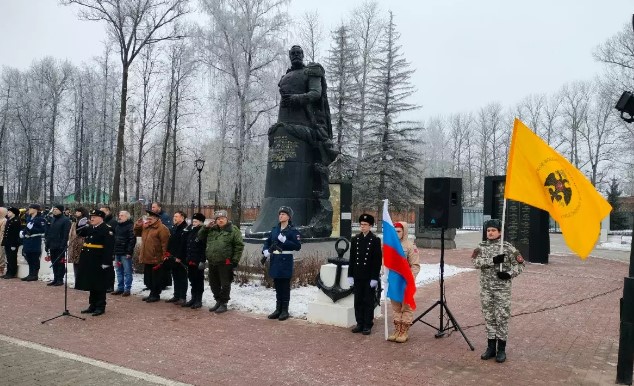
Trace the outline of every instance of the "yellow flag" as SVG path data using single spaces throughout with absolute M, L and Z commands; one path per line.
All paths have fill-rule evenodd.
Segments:
M 559 223 L 565 240 L 570 249 L 584 259 L 589 255 L 598 240 L 601 220 L 610 213 L 612 207 L 596 190 L 587 178 L 567 160 L 544 142 L 516 117 L 512 139 L 506 176 L 504 197 L 525 203 L 549 212 L 552 217 Z

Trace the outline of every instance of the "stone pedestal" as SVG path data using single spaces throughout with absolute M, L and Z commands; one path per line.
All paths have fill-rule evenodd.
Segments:
M 307 320 L 313 323 L 332 325 L 342 327 L 353 327 L 356 323 L 354 309 L 354 297 L 352 294 L 340 300 L 335 303 L 320 290 L 313 302 L 309 303 L 308 307 Z M 326 264 L 321 266 L 320 272 L 320 276 L 324 284 L 329 287 L 334 285 L 337 267 L 335 264 Z M 348 265 L 342 267 L 339 285 L 344 289 L 350 288 L 347 278 L 348 272 Z M 380 316 L 381 307 L 375 307 L 375 317 Z
M 426 228 L 417 232 L 415 242 L 416 246 L 422 248 L 441 249 L 441 230 L 439 229 Z M 445 229 L 444 236 L 444 249 L 455 249 L 456 245 L 455 240 L 456 230 L 455 228 Z

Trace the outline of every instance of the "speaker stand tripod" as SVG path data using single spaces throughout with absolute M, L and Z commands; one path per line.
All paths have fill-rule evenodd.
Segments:
M 445 228 L 441 227 L 440 270 L 440 298 L 431 306 L 420 315 L 413 320 L 412 324 L 420 322 L 433 328 L 437 331 L 435 335 L 436 339 L 442 337 L 450 330 L 459 331 L 469 346 L 472 351 L 475 351 L 473 346 L 450 311 L 446 303 L 444 289 L 444 236 Z M 437 306 L 441 307 L 440 308 L 439 327 L 437 328 L 431 324 L 421 319 Z M 445 311 L 448 319 L 445 325 L 443 315 Z
M 72 314 L 68 311 L 67 302 L 68 284 L 68 280 L 67 276 L 68 272 L 68 260 L 66 256 L 67 249 L 66 247 L 58 257 L 53 261 L 52 266 L 56 264 L 60 258 L 64 257 L 64 267 L 65 271 L 63 281 L 64 279 L 64 310 L 61 314 L 43 321 L 41 323 L 43 324 L 53 320 L 64 316 L 68 316 L 82 320 L 86 319 Z

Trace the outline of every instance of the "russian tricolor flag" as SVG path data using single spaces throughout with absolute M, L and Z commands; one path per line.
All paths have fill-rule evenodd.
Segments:
M 382 221 L 383 227 L 383 253 L 384 265 L 388 270 L 388 284 L 387 297 L 395 301 L 408 304 L 415 311 L 416 305 L 414 298 L 416 290 L 415 282 L 406 256 L 401 244 L 388 211 L 388 199 L 384 200 Z

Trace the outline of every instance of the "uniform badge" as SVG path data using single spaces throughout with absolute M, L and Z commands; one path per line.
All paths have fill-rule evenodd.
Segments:
M 524 259 L 523 258 L 519 253 L 516 257 L 516 261 L 520 264 L 524 263 Z
M 297 240 L 300 241 L 300 236 L 301 235 L 297 234 Z
M 112 231 L 111 231 L 109 231 L 109 235 L 111 235 L 112 237 L 113 233 Z
M 477 257 L 480 252 L 480 248 L 475 248 L 473 252 L 471 257 L 472 259 Z

